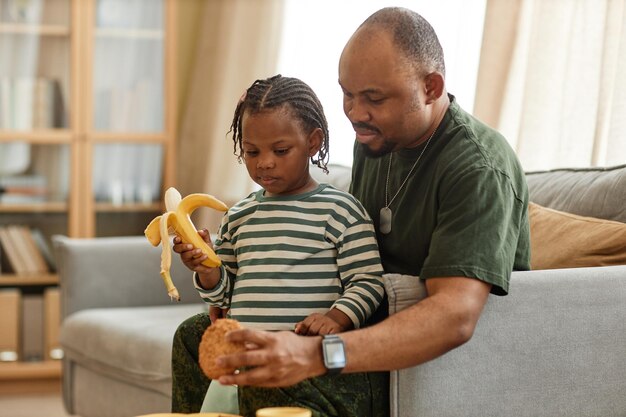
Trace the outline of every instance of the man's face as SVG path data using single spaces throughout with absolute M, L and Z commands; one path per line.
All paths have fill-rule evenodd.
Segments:
M 361 28 L 351 38 L 344 49 L 339 62 L 339 83 L 343 91 L 343 102 L 344 112 L 352 124 L 356 134 L 356 140 L 365 147 L 365 151 L 372 156 L 381 156 L 400 148 L 416 146 L 428 128 L 428 124 L 424 108 L 425 92 L 423 78 L 418 76 L 416 69 L 408 64 L 406 59 L 394 46 L 390 35 L 379 30 Z

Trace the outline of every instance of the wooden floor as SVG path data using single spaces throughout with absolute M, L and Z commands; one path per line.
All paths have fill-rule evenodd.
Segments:
M 55 380 L 38 382 L 29 380 L 27 385 L 18 384 L 14 383 L 10 385 L 0 385 L 0 417 L 71 417 L 65 411 L 62 401 L 60 380 Z

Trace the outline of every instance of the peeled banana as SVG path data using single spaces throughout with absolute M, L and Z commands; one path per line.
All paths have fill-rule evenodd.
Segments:
M 165 200 L 166 212 L 162 215 L 155 217 L 145 229 L 144 234 L 154 247 L 162 243 L 161 266 L 160 273 L 164 282 L 169 296 L 173 299 L 180 300 L 180 296 L 172 281 L 170 273 L 171 261 L 170 233 L 175 233 L 182 239 L 183 243 L 190 244 L 202 250 L 202 254 L 209 256 L 202 264 L 209 267 L 215 267 L 222 264 L 219 258 L 198 233 L 190 217 L 191 213 L 198 207 L 205 206 L 221 211 L 227 211 L 228 207 L 222 202 L 209 194 L 195 193 L 182 198 L 180 193 L 174 187 L 170 187 L 165 194 Z

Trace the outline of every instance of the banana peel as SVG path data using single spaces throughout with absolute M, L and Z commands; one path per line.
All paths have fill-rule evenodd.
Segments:
M 154 246 L 162 245 L 161 262 L 161 269 L 160 274 L 165 284 L 170 299 L 180 301 L 180 296 L 172 281 L 170 273 L 172 256 L 171 249 L 170 234 L 177 234 L 185 244 L 190 244 L 197 248 L 202 250 L 202 254 L 208 257 L 201 263 L 208 267 L 216 267 L 221 265 L 220 259 L 199 234 L 190 217 L 194 210 L 200 207 L 209 207 L 219 211 L 227 211 L 228 207 L 222 202 L 211 195 L 200 193 L 191 194 L 183 198 L 176 188 L 170 187 L 165 194 L 165 200 L 166 212 L 154 218 L 145 229 L 144 233 L 149 242 Z

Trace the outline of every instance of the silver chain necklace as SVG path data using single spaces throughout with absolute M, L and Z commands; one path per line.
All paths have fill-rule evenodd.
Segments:
M 407 182 L 417 165 L 437 130 L 436 128 L 428 139 L 424 147 L 395 194 L 389 201 L 388 196 L 388 190 L 391 166 L 393 153 L 390 153 L 389 162 L 385 186 L 385 206 L 381 208 L 379 219 L 379 229 L 382 234 L 387 234 L 391 232 L 393 213 L 390 206 L 399 194 Z

